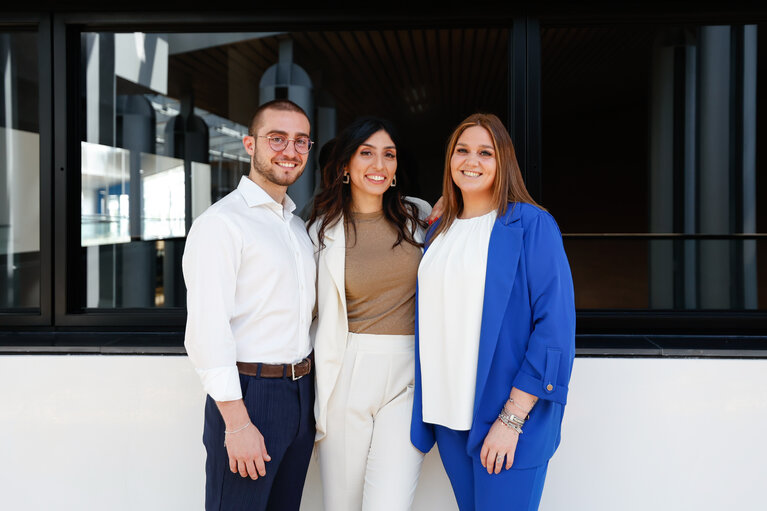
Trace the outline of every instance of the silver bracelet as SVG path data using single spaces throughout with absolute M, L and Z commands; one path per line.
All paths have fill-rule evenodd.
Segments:
M 504 408 L 500 413 L 499 415 L 503 417 L 507 420 L 519 426 L 523 426 L 526 421 L 526 420 L 519 417 L 513 414 L 508 413 Z
M 532 406 L 530 410 L 526 410 L 522 407 L 510 397 L 509 397 L 507 401 L 520 410 L 524 412 L 526 416 L 525 420 L 529 420 L 529 414 L 531 410 L 532 412 Z
M 521 435 L 523 431 L 519 425 L 515 423 L 504 414 L 502 413 L 497 417 L 505 426 L 516 431 L 517 433 Z
M 242 431 L 251 425 L 252 424 L 250 421 L 241 427 L 231 431 L 227 430 L 225 430 L 224 434 L 234 434 Z
M 525 420 L 513 414 L 510 414 L 503 409 L 499 414 L 499 419 L 508 427 L 514 429 L 517 433 L 522 434 L 522 427 L 525 422 Z

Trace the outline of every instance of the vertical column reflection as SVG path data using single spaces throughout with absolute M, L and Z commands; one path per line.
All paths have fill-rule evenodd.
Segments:
M 755 155 L 756 133 L 756 26 L 705 26 L 699 28 L 696 35 L 681 31 L 669 31 L 659 35 L 654 51 L 651 97 L 650 181 L 650 232 L 696 233 L 721 235 L 756 231 L 756 186 Z M 650 307 L 665 309 L 748 309 L 757 307 L 756 241 L 726 240 L 699 241 L 652 241 L 650 249 Z

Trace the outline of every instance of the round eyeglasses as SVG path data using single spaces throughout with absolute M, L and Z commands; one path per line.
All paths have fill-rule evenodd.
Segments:
M 258 138 L 264 138 L 268 139 L 268 142 L 271 149 L 277 152 L 287 149 L 288 143 L 292 141 L 294 144 L 295 151 L 300 154 L 307 154 L 310 150 L 314 142 L 307 137 L 299 137 L 294 139 L 279 135 L 269 135 L 265 136 L 258 136 Z

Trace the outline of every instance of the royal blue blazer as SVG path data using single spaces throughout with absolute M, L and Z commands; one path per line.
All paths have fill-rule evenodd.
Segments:
M 575 311 L 572 278 L 558 226 L 551 215 L 535 206 L 524 203 L 510 203 L 505 214 L 496 219 L 490 235 L 480 336 L 473 419 L 468 438 L 467 453 L 477 460 L 485 438 L 507 399 L 511 388 L 515 387 L 539 398 L 519 439 L 512 468 L 531 468 L 548 462 L 560 443 L 561 423 L 567 397 L 575 350 Z M 415 387 L 410 439 L 414 446 L 425 453 L 435 444 L 434 425 L 423 422 L 421 374 L 418 327 L 418 303 L 416 304 L 415 351 Z M 438 224 L 434 223 L 427 235 L 428 241 Z

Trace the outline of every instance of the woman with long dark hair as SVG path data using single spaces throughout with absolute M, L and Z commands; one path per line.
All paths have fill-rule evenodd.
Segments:
M 445 212 L 427 233 L 427 246 L 418 274 L 418 301 L 415 394 L 411 432 L 412 443 L 425 453 L 436 443 L 461 510 L 537 510 L 549 461 L 558 445 L 574 354 L 575 313 L 572 280 L 560 233 L 553 217 L 535 202 L 525 188 L 510 137 L 500 120 L 492 114 L 472 114 L 453 131 L 446 155 L 443 188 Z
M 323 169 L 323 188 L 315 199 L 308 226 L 317 254 L 317 318 L 315 339 L 316 389 L 315 411 L 319 460 L 326 509 L 335 511 L 380 510 L 397 511 L 410 509 L 424 456 L 410 443 L 409 432 L 413 399 L 415 296 L 417 270 L 421 257 L 425 218 L 431 209 L 425 201 L 403 197 L 397 182 L 398 154 L 402 147 L 392 126 L 385 120 L 367 117 L 356 120 L 336 137 L 329 161 Z

